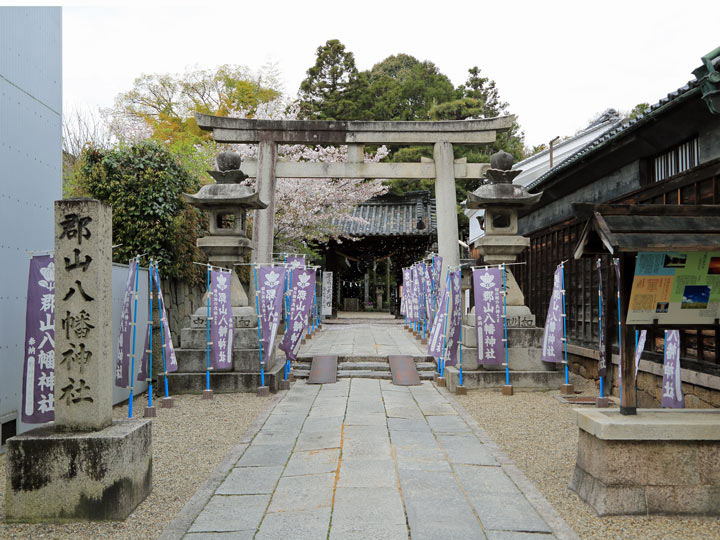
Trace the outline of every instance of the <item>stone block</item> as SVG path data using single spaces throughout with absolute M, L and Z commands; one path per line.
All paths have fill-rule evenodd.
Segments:
M 55 365 L 55 429 L 62 431 L 83 431 L 100 430 L 110 425 L 112 420 L 112 399 L 114 372 L 114 357 L 112 349 L 112 284 L 111 280 L 112 238 L 112 210 L 107 204 L 92 199 L 81 198 L 55 201 L 55 313 L 55 349 L 57 353 Z
M 261 377 L 259 372 L 211 372 L 210 376 L 211 380 L 210 385 L 215 392 L 223 393 L 242 392 L 255 392 L 257 388 L 261 386 Z M 168 384 L 170 393 L 175 394 L 201 394 L 205 388 L 205 372 L 183 373 L 176 372 L 168 374 Z M 278 391 L 279 382 L 282 378 L 283 362 L 279 362 L 265 371 L 265 385 L 274 393 Z
M 205 349 L 207 341 L 207 334 L 205 328 L 182 328 L 181 335 L 180 346 L 184 349 Z M 257 328 L 234 328 L 234 335 L 233 348 L 244 349 L 258 348 L 258 337 Z
M 716 486 L 686 485 L 675 485 L 673 486 L 646 486 L 645 491 L 648 513 L 653 514 L 700 514 L 717 515 L 720 507 L 720 487 Z
M 57 522 L 87 520 L 124 520 L 150 492 L 152 487 L 151 420 L 123 420 L 114 422 L 104 430 L 85 433 L 57 432 L 51 423 L 7 440 L 6 465 L 7 474 L 5 508 L 7 522 Z
M 176 352 L 179 372 L 183 373 L 198 372 L 205 372 L 207 364 L 207 353 L 205 349 L 178 349 Z M 233 364 L 232 371 L 237 372 L 260 372 L 260 362 L 259 349 L 233 349 L 232 356 Z M 273 360 L 271 357 L 271 364 Z
M 510 383 L 517 389 L 543 390 L 559 388 L 564 380 L 564 374 L 559 371 L 511 371 L 510 378 Z M 463 385 L 469 389 L 480 388 L 502 388 L 505 384 L 505 371 L 467 370 L 463 367 Z M 458 385 L 459 373 L 456 367 L 447 367 L 445 371 L 447 389 L 454 393 Z
M 612 515 L 626 515 L 647 514 L 647 507 L 644 488 L 640 486 L 607 486 L 578 466 L 576 466 L 569 488 L 575 492 L 596 511 L 599 516 Z

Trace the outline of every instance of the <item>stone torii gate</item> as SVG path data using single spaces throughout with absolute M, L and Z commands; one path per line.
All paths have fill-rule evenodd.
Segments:
M 302 121 L 243 119 L 196 114 L 198 126 L 211 132 L 218 143 L 258 144 L 258 159 L 245 161 L 241 168 L 244 173 L 256 179 L 257 191 L 260 199 L 269 205 L 263 210 L 256 210 L 253 229 L 253 262 L 263 263 L 272 261 L 276 178 L 370 178 L 435 179 L 435 189 L 439 254 L 443 257 L 442 280 L 448 267 L 459 265 L 459 250 L 455 182 L 456 178 L 480 179 L 490 164 L 476 164 L 454 159 L 453 144 L 468 145 L 486 144 L 496 141 L 496 132 L 508 130 L 514 121 L 514 115 L 489 119 L 450 121 L 391 121 L 387 122 L 343 121 Z M 289 162 L 277 160 L 277 144 L 348 145 L 348 161 L 344 163 Z M 434 144 L 433 160 L 424 159 L 419 163 L 364 163 L 364 144 L 379 145 L 409 145 Z

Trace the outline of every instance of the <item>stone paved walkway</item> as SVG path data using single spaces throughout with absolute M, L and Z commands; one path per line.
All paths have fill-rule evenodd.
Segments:
M 300 347 L 298 357 L 305 357 L 332 354 L 342 356 L 359 358 L 378 357 L 386 357 L 390 355 L 401 354 L 423 357 L 427 356 L 427 345 L 423 345 L 400 325 L 382 324 L 354 324 L 352 325 L 324 325 L 323 329 Z
M 189 528 L 185 539 L 300 539 L 361 540 L 428 539 L 549 540 L 553 537 L 549 526 L 498 463 L 489 447 L 484 444 L 444 395 L 428 382 L 416 387 L 398 387 L 385 380 L 346 379 L 330 385 L 314 386 L 297 381 L 274 409 Z

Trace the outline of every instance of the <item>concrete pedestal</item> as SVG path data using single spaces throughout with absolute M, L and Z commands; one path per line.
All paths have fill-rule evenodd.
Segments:
M 467 395 L 467 388 L 464 386 L 457 386 L 455 390 L 455 394 L 458 395 Z
M 108 427 L 100 431 L 83 433 L 55 432 L 53 424 L 48 424 L 7 440 L 5 513 L 7 522 L 56 522 L 86 520 L 124 520 L 152 490 L 151 420 L 123 420 L 114 422 Z
M 515 395 L 514 394 L 513 385 L 504 385 L 502 388 L 502 395 L 509 396 Z
M 446 385 L 446 381 L 445 377 L 442 377 L 438 376 L 435 381 L 438 387 L 445 387 Z
M 173 408 L 174 404 L 173 398 L 171 397 L 161 398 L 161 408 Z
M 289 390 L 290 388 L 290 381 L 288 380 L 281 380 L 279 384 L 279 390 Z
M 706 410 L 638 409 L 638 415 L 621 415 L 617 410 L 574 409 L 575 418 L 579 428 L 577 463 L 570 487 L 600 515 L 651 514 L 691 514 L 720 515 L 720 410 Z
M 558 371 L 511 371 L 510 378 L 513 387 L 525 390 L 538 390 L 557 389 L 564 379 L 564 374 Z M 463 385 L 469 389 L 484 388 L 503 388 L 506 384 L 505 371 L 467 370 L 463 367 Z M 446 367 L 444 372 L 448 389 L 454 392 L 459 383 L 459 373 L 456 367 Z
M 157 416 L 157 410 L 155 406 L 151 406 L 153 407 L 145 407 L 144 412 L 144 418 L 153 418 Z
M 560 388 L 560 391 L 562 395 L 574 395 L 574 386 L 571 384 L 562 384 Z
M 213 399 L 213 390 L 204 389 L 202 395 L 202 399 L 206 400 L 210 400 Z
M 270 392 L 270 391 L 268 386 L 261 386 L 257 388 L 257 396 L 260 397 L 265 397 L 269 396 Z

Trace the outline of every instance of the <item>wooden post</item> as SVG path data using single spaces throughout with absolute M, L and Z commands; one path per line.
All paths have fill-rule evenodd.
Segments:
M 621 398 L 620 413 L 624 415 L 636 415 L 636 398 L 634 357 L 635 351 L 634 328 L 626 324 L 631 290 L 634 276 L 636 255 L 631 253 L 620 253 L 620 289 L 621 311 L 621 336 L 622 356 L 620 369 L 621 375 Z

